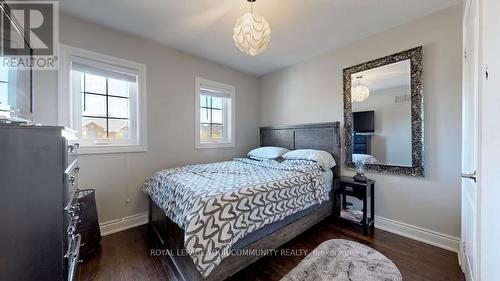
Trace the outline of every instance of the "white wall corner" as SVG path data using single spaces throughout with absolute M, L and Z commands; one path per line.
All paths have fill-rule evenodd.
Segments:
M 122 231 L 146 224 L 148 223 L 148 212 L 144 212 L 130 216 L 106 222 L 100 223 L 100 227 L 101 235 L 105 236 Z
M 434 246 L 457 253 L 459 252 L 460 238 L 440 233 L 434 231 L 411 225 L 400 222 L 377 216 L 375 216 L 375 227 L 379 229 L 428 244 Z

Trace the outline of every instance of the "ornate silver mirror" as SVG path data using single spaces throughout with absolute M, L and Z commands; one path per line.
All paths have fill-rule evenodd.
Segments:
M 424 161 L 423 157 L 424 141 L 423 131 L 424 123 L 422 75 L 423 70 L 422 61 L 422 47 L 419 47 L 348 68 L 344 70 L 344 110 L 345 132 L 345 166 L 353 169 L 356 163 L 365 163 L 365 170 L 386 173 L 414 176 L 424 176 Z

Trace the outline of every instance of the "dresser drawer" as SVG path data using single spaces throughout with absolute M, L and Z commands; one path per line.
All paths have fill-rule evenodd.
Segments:
M 67 199 L 66 197 L 64 212 L 65 210 L 67 225 L 68 229 L 71 226 L 72 220 L 75 217 L 79 216 L 80 211 L 80 207 L 78 201 L 78 192 L 79 188 L 78 183 L 78 179 L 80 168 L 79 163 L 76 158 L 66 169 L 64 175 L 65 186 L 67 189 Z
M 67 154 L 67 163 L 71 163 L 76 159 L 77 159 L 79 147 L 81 146 L 77 143 L 75 142 L 71 142 L 66 146 Z
M 354 135 L 353 140 L 355 144 L 367 144 L 368 137 L 363 135 Z
M 80 169 L 78 159 L 74 159 L 68 167 L 66 168 L 65 173 L 65 184 L 69 186 L 70 185 L 76 187 L 74 188 L 78 188 L 78 177 Z
M 367 145 L 365 144 L 354 144 L 353 147 L 353 151 L 358 152 L 362 152 L 366 153 L 367 149 Z

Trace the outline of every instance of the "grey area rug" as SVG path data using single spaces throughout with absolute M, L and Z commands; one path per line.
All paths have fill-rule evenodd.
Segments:
M 280 281 L 305 281 L 309 280 L 322 281 L 402 281 L 402 275 L 392 261 L 391 261 L 383 255 L 370 247 L 351 241 L 340 239 L 324 241 Z

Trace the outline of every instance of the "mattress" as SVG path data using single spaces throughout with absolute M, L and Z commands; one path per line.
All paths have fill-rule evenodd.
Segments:
M 321 208 L 324 205 L 328 202 L 322 202 L 324 203 L 314 205 L 304 210 L 294 214 L 288 216 L 281 220 L 265 226 L 262 228 L 251 233 L 237 241 L 233 246 L 233 249 L 242 249 L 255 242 L 290 224 Z M 322 176 L 325 182 L 327 189 L 332 197 L 333 181 L 333 170 L 326 171 L 328 172 L 323 172 Z
M 185 248 L 199 271 L 205 278 L 229 254 L 236 242 L 254 232 L 258 235 L 265 235 L 266 231 L 273 231 L 272 227 L 262 232 L 255 231 L 295 215 L 302 216 L 313 211 L 308 209 L 328 200 L 332 184 L 325 184 L 325 176 L 329 181 L 330 175 L 324 172 L 317 162 L 303 160 L 269 161 L 258 161 L 246 159 L 236 159 L 231 161 L 199 165 L 195 165 L 160 171 L 145 182 L 144 190 L 156 204 L 164 210 L 170 219 L 185 230 Z M 274 224 L 275 229 L 290 221 L 285 221 L 280 224 Z
M 322 176 L 325 182 L 328 193 L 329 192 L 332 190 L 333 186 L 333 171 L 331 170 L 326 171 L 328 172 L 323 172 Z

